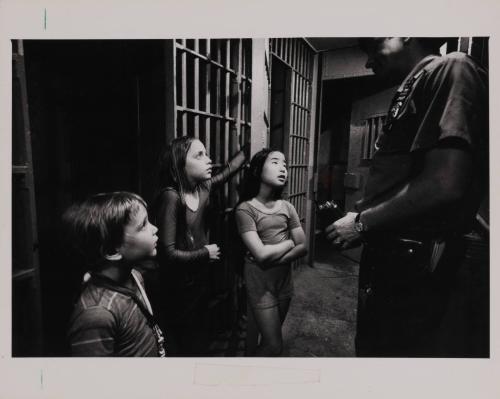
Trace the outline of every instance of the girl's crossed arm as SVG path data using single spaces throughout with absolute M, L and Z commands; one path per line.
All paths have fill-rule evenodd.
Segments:
M 291 262 L 297 259 L 306 255 L 308 251 L 307 252 L 306 238 L 300 222 L 300 219 L 294 206 L 286 200 L 284 204 L 288 207 L 290 218 L 288 224 L 290 231 L 290 235 L 293 241 L 295 246 L 276 261 L 275 263 L 279 264 L 283 264 Z
M 240 235 L 245 245 L 251 254 L 258 263 L 264 265 L 272 263 L 294 248 L 295 243 L 291 240 L 286 240 L 276 244 L 263 244 L 256 231 L 248 231 Z
M 295 243 L 291 240 L 286 240 L 276 244 L 264 244 L 258 235 L 255 222 L 248 210 L 238 207 L 236 210 L 236 220 L 241 237 L 246 247 L 257 263 L 262 264 L 270 263 L 280 258 L 287 252 L 294 247 Z
M 287 252 L 274 263 L 283 264 L 288 263 L 306 255 L 307 255 L 308 250 L 307 250 L 305 234 L 301 226 L 296 228 L 292 229 L 290 233 L 295 246 Z

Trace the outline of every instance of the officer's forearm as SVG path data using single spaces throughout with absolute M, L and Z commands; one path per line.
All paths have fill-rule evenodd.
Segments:
M 471 158 L 469 152 L 455 148 L 436 148 L 425 154 L 423 172 L 401 188 L 396 194 L 386 201 L 366 210 L 361 213 L 360 220 L 367 226 L 368 230 L 377 230 L 403 226 L 407 221 L 436 210 L 442 209 L 446 206 L 451 205 L 462 199 L 470 182 L 471 170 Z
M 434 190 L 440 188 L 427 181 L 414 182 L 406 185 L 390 199 L 362 212 L 360 216 L 360 220 L 366 227 L 370 231 L 374 231 L 388 229 L 396 227 L 402 227 L 407 220 L 422 215 L 443 205 L 447 201 L 443 201 L 440 195 L 428 195 Z

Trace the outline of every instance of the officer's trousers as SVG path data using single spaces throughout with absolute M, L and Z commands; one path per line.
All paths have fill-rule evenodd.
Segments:
M 447 356 L 441 350 L 437 339 L 448 301 L 450 286 L 453 280 L 454 271 L 461 255 L 456 240 L 449 240 L 434 271 L 430 270 L 430 260 L 432 242 L 428 240 L 404 240 L 378 239 L 365 244 L 360 263 L 360 272 L 356 338 L 355 343 L 356 355 L 362 357 L 428 357 Z

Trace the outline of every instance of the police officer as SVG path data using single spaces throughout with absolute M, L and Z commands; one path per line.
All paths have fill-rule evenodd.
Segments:
M 383 131 L 377 140 L 363 199 L 356 204 L 356 212 L 351 212 L 326 228 L 327 238 L 340 249 L 350 248 L 364 243 L 360 266 L 356 352 L 358 356 L 446 356 L 438 340 L 454 272 L 464 257 L 463 233 L 469 232 L 487 185 L 488 124 L 488 93 L 487 72 L 464 53 L 451 53 L 445 56 L 436 55 L 436 40 L 405 37 L 363 38 L 359 44 L 368 56 L 366 67 L 371 68 L 376 75 L 392 83 L 401 83 L 390 106 Z

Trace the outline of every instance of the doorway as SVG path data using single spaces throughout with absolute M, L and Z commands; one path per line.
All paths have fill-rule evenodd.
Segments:
M 321 105 L 322 110 L 317 157 L 317 175 L 316 198 L 317 203 L 321 203 L 334 200 L 344 212 L 355 211 L 355 202 L 362 197 L 373 151 L 373 145 L 382 125 L 382 121 L 396 87 L 388 88 L 371 76 L 355 77 L 323 81 Z M 321 230 L 317 226 L 314 237 L 314 262 L 321 262 L 327 261 L 335 250 L 327 243 Z M 342 251 L 341 255 L 358 262 L 360 255 L 360 248 Z

